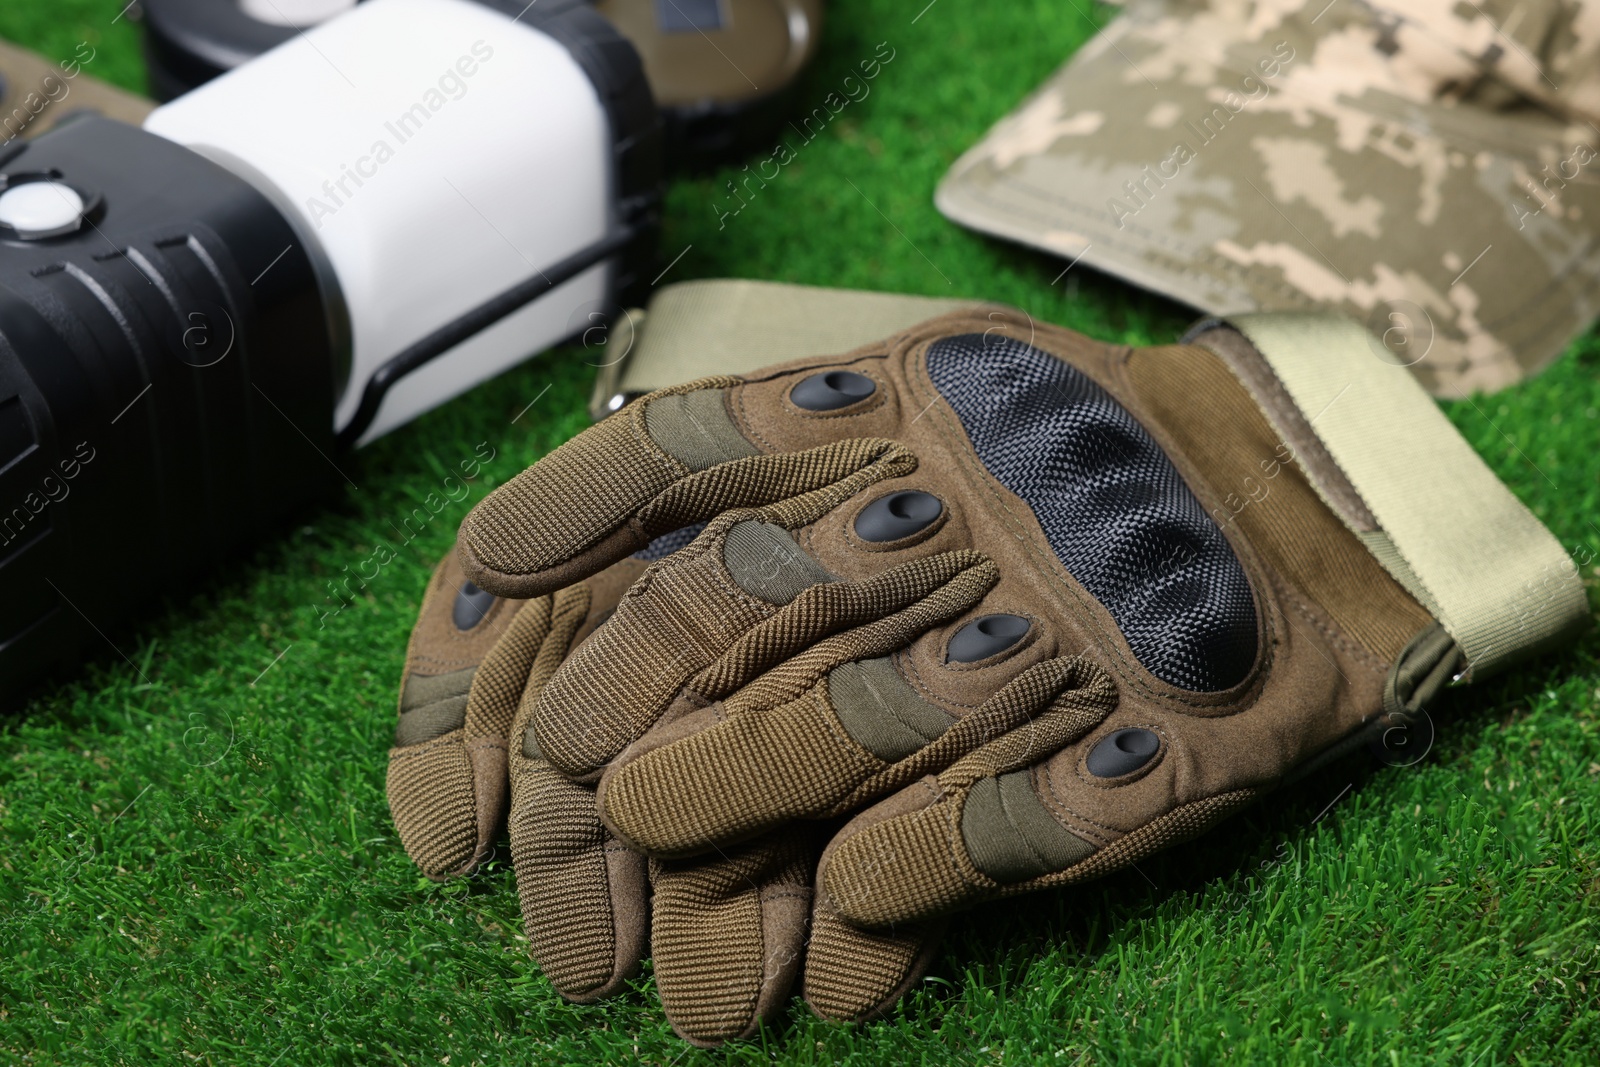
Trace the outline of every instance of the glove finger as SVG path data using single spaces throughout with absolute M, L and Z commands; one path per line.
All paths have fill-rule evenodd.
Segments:
M 759 506 L 819 492 L 839 500 L 882 478 L 906 474 L 916 466 L 908 449 L 883 439 L 860 438 L 829 443 L 802 451 L 767 455 L 738 430 L 728 410 L 726 391 L 740 379 L 711 378 L 651 394 L 570 440 L 480 502 L 462 522 L 460 552 L 467 575 L 497 595 L 530 597 L 570 584 L 645 546 L 652 538 L 736 508 Z
M 867 930 L 848 923 L 820 890 L 812 916 L 803 976 L 803 998 L 814 1013 L 823 1019 L 839 1022 L 866 1022 L 886 1015 L 929 969 L 946 926 L 943 919 L 900 925 L 885 931 Z
M 466 580 L 453 552 L 434 571 L 410 642 L 401 690 L 399 720 L 389 757 L 387 788 L 391 814 L 406 851 L 428 877 L 440 880 L 469 873 L 488 856 L 505 813 L 505 742 L 537 643 L 548 621 L 549 605 L 495 599 Z M 520 636 L 509 644 L 502 641 L 513 630 Z
M 707 861 L 651 861 L 654 976 L 665 1012 L 676 1033 L 691 1043 L 705 1048 L 750 1036 L 784 1007 L 800 968 L 812 899 L 816 844 L 810 830 L 767 837 Z
M 657 563 L 624 597 L 612 619 L 554 677 L 534 713 L 533 725 L 546 758 L 565 775 L 588 781 L 652 726 L 729 694 L 765 670 L 834 633 L 906 610 L 948 588 L 981 591 L 994 581 L 993 568 L 978 553 L 962 550 L 903 563 L 857 582 L 833 581 L 775 524 L 744 519 L 739 512 L 711 523 L 694 544 Z M 774 672 L 773 685 L 790 685 L 795 681 L 782 671 Z M 973 597 L 951 593 L 952 602 Z
M 599 821 L 592 788 L 573 783 L 556 772 L 542 756 L 528 723 L 537 700 L 562 661 L 608 619 L 617 600 L 647 565 L 643 560 L 629 560 L 616 564 L 584 584 L 559 591 L 550 598 L 550 628 L 532 660 L 510 735 L 511 845 L 525 930 L 533 957 L 557 991 L 570 1000 L 587 1003 L 613 993 L 637 971 L 645 953 L 648 925 L 647 860 L 618 843 Z
M 1069 830 L 1041 798 L 1039 777 L 1073 774 L 1073 768 L 1058 765 L 1072 750 L 1040 758 L 1072 742 L 1077 729 L 1068 717 L 1050 713 L 972 753 L 937 776 L 927 777 L 857 815 L 833 838 L 819 866 L 818 882 L 845 920 L 874 930 L 932 918 L 981 901 L 1100 877 L 1199 834 L 1256 798 L 1255 788 L 1235 789 L 1175 806 L 1136 829 L 1105 842 L 1093 842 Z M 1123 780 L 1136 780 L 1151 764 L 1129 770 Z M 1115 733 L 1099 740 L 1117 741 Z
M 532 956 L 556 990 L 569 1000 L 585 1003 L 610 995 L 637 972 L 645 953 L 648 925 L 647 859 L 615 841 L 598 818 L 592 788 L 571 782 L 541 760 L 529 759 L 514 777 L 511 830 L 519 896 Z
M 746 693 L 652 732 L 607 769 L 599 793 L 602 817 L 625 841 L 655 855 L 685 855 L 749 837 L 796 818 L 820 818 L 840 814 L 946 766 L 968 752 L 1046 712 L 1070 725 L 1069 741 L 1098 725 L 1115 703 L 1115 690 L 1104 672 L 1085 660 L 1052 658 L 1027 669 L 978 708 L 957 719 L 915 694 L 886 658 L 861 661 L 848 657 L 864 643 L 858 630 L 804 653 L 817 661 L 817 682 L 801 696 L 773 708 L 743 704 Z M 952 604 L 948 615 L 960 614 L 971 600 Z M 844 663 L 828 653 L 844 650 Z

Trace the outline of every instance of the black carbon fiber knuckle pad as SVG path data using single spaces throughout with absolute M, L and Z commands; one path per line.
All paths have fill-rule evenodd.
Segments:
M 1243 682 L 1255 659 L 1258 643 L 1255 605 L 1249 581 L 1229 542 L 1149 432 L 1103 388 L 1073 367 L 1023 342 L 977 334 L 940 339 L 927 351 L 926 368 L 935 387 L 956 412 L 981 461 L 994 478 L 1031 508 L 1052 550 L 1069 573 L 1106 608 L 1141 665 L 1158 679 L 1188 691 L 1212 693 Z

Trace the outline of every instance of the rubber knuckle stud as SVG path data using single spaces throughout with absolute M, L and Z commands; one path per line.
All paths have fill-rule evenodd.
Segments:
M 834 370 L 811 375 L 794 386 L 790 393 L 790 399 L 796 406 L 806 410 L 821 412 L 837 410 L 852 405 L 873 395 L 878 385 L 871 377 L 850 371 Z
M 888 542 L 910 536 L 926 528 L 938 519 L 943 511 L 943 504 L 937 497 L 922 491 L 908 490 L 889 494 L 869 504 L 858 516 L 855 522 L 855 531 L 862 540 L 875 543 Z
M 480 588 L 469 580 L 463 582 L 458 591 L 452 607 L 452 620 L 456 628 L 461 631 L 469 631 L 478 625 L 486 618 L 496 599 L 494 595 Z
M 1090 773 L 1099 778 L 1115 778 L 1132 772 L 1147 764 L 1160 748 L 1160 737 L 1152 731 L 1141 728 L 1126 728 L 1114 732 L 1097 743 L 1087 756 L 1086 764 Z
M 992 614 L 980 618 L 962 627 L 951 639 L 947 647 L 947 662 L 970 663 L 987 658 L 1013 646 L 1027 634 L 1031 625 L 1027 618 L 1011 614 Z

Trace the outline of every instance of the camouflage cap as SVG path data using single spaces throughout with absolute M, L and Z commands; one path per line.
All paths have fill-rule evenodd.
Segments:
M 1600 0 L 1134 0 L 1122 15 L 953 166 L 936 193 L 939 208 L 955 221 L 1076 259 L 1219 315 L 1261 309 L 1331 308 L 1355 316 L 1385 341 L 1380 356 L 1412 367 L 1425 386 L 1441 396 L 1499 389 L 1544 366 L 1600 312 Z

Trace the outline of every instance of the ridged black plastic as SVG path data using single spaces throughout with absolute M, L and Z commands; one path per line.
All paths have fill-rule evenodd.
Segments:
M 251 541 L 296 508 L 343 482 L 322 452 L 332 456 L 333 359 L 323 304 L 305 250 L 277 210 L 248 184 L 188 149 L 121 123 L 88 115 L 52 130 L 0 162 L 0 173 L 57 171 L 65 181 L 103 197 L 103 205 L 77 233 L 43 241 L 0 240 L 0 570 L 0 706 L 9 705 L 48 671 L 105 648 L 120 623 Z M 184 343 L 184 330 L 207 329 L 213 345 L 232 332 L 233 350 L 210 367 Z
M 932 383 L 956 412 L 983 464 L 998 481 L 1030 506 L 1061 565 L 1110 613 L 1139 662 L 1154 676 L 1186 691 L 1218 691 L 1243 681 L 1257 654 L 1258 636 L 1254 600 L 1248 579 L 1229 542 L 1151 434 L 1105 390 L 1076 368 L 1020 341 L 974 334 L 940 340 L 931 346 L 925 360 Z

